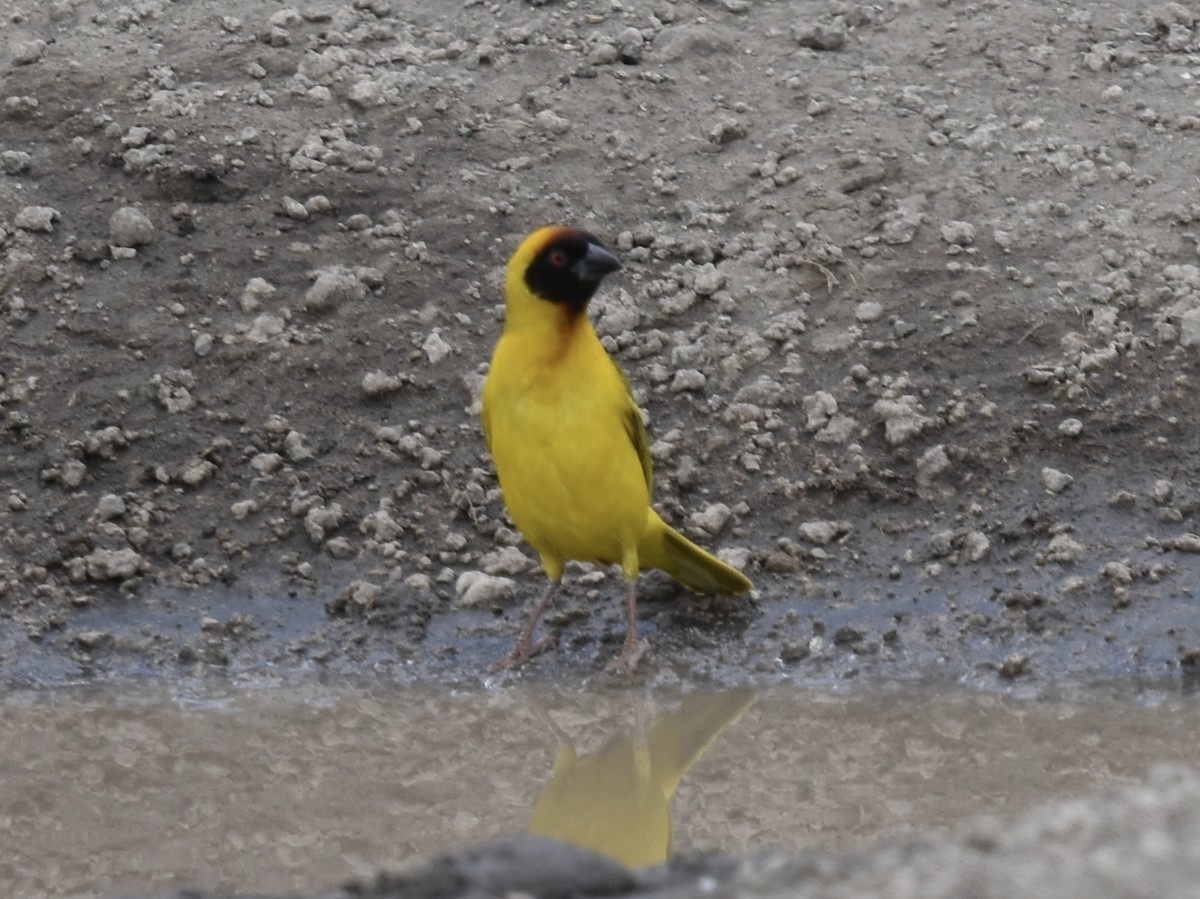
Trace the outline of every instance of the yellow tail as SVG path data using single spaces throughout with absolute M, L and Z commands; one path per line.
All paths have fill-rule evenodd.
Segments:
M 748 592 L 753 584 L 744 574 L 704 550 L 670 527 L 651 508 L 646 530 L 638 546 L 639 565 L 643 568 L 659 568 L 696 593 L 711 594 L 725 593 L 734 594 Z

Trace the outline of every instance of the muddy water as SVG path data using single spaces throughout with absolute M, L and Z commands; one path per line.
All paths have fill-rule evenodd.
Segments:
M 675 848 L 855 847 L 881 837 L 934 833 L 976 813 L 1010 814 L 1034 804 L 1139 777 L 1156 761 L 1195 762 L 1200 703 L 1188 698 L 1022 700 L 1006 696 L 912 688 L 841 693 L 790 691 L 685 696 L 670 692 L 560 692 L 538 687 L 458 693 L 345 684 L 332 686 L 61 689 L 0 695 L 0 893 L 6 896 L 83 895 L 124 888 L 144 893 L 196 885 L 253 891 L 315 890 L 385 867 L 403 867 L 429 854 L 525 829 L 537 803 L 539 827 L 577 818 L 580 796 L 609 797 L 651 782 L 664 793 L 679 785 L 672 805 Z M 665 846 L 671 827 L 662 801 L 639 816 L 639 843 Z

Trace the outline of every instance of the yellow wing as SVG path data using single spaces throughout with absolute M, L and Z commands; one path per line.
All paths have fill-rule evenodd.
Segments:
M 485 394 L 482 401 L 481 410 L 481 422 L 485 441 L 490 453 L 492 450 L 489 406 Z
M 652 493 L 653 477 L 649 438 L 640 409 L 634 398 L 630 383 L 624 372 L 615 360 L 611 360 L 625 388 L 628 400 L 628 405 L 623 422 L 626 431 L 637 453 L 648 491 Z

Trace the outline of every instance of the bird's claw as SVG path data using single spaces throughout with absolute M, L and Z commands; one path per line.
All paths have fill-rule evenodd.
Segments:
M 534 657 L 557 645 L 557 636 L 549 635 L 534 643 L 528 640 L 520 640 L 508 655 L 492 664 L 489 669 L 490 673 L 496 673 L 503 670 L 516 669 Z
M 606 665 L 605 671 L 610 673 L 633 672 L 642 658 L 647 654 L 650 648 L 649 640 L 638 638 L 632 638 L 626 640 L 621 653 Z

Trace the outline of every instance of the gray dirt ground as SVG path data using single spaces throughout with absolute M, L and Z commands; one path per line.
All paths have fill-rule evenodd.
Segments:
M 1200 129 L 1200 31 L 1193 8 L 1172 2 L 718 2 L 307 0 L 285 3 L 7 0 L 0 30 L 0 682 L 31 684 L 222 670 L 369 671 L 426 681 L 473 679 L 515 639 L 524 603 L 542 588 L 537 565 L 507 523 L 476 420 L 477 390 L 500 325 L 502 265 L 523 233 L 550 220 L 584 225 L 607 239 L 628 265 L 594 304 L 599 328 L 630 376 L 654 439 L 658 504 L 667 518 L 748 569 L 756 600 L 695 600 L 654 575 L 643 579 L 651 677 L 727 681 L 945 677 L 986 684 L 1149 680 L 1195 687 L 1200 659 L 1196 374 L 1200 329 L 1196 129 Z M 524 676 L 564 678 L 597 672 L 622 637 L 616 577 L 575 570 L 569 598 L 548 617 L 562 644 Z
M 375 668 L 403 677 L 469 679 L 508 646 L 542 575 L 507 523 L 476 420 L 477 388 L 500 323 L 502 265 L 522 234 L 547 220 L 583 224 L 608 239 L 629 265 L 595 303 L 600 328 L 631 377 L 656 441 L 657 501 L 667 518 L 748 568 L 757 601 L 699 601 L 649 576 L 644 611 L 657 669 L 715 678 L 949 675 L 966 679 L 1138 676 L 1170 680 L 1195 669 L 1200 637 L 1191 589 L 1198 566 L 1194 365 L 1200 348 L 1195 181 L 1198 41 L 1191 12 L 1178 4 L 908 3 L 311 2 L 298 4 L 23 2 L 8 6 L 0 52 L 0 287 L 4 489 L 0 504 L 0 679 L 30 683 L 209 666 Z M 597 670 L 622 636 L 616 577 L 590 573 L 550 618 L 564 649 L 535 663 L 539 675 Z

